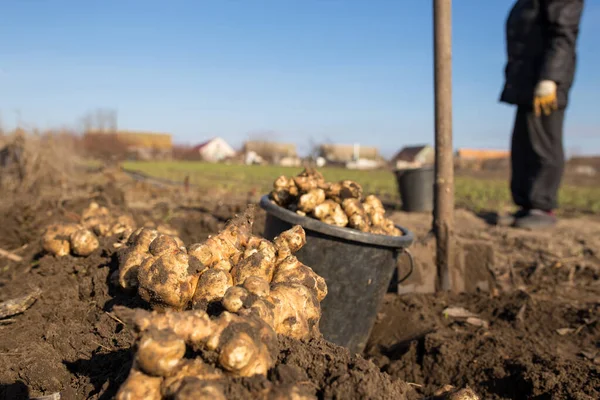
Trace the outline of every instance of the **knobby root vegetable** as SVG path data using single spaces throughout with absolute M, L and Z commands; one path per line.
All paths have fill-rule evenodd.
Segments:
M 198 276 L 194 274 L 189 274 L 189 269 L 188 256 L 184 251 L 176 250 L 176 252 L 163 254 L 159 257 L 151 257 L 146 259 L 139 268 L 138 273 L 138 281 L 139 283 L 138 292 L 143 299 L 153 305 L 153 307 L 169 307 L 175 309 L 184 309 L 193 298 L 198 280 Z
M 327 198 L 331 199 L 340 204 L 343 200 L 351 198 L 360 199 L 362 196 L 363 190 L 361 186 L 357 183 L 349 180 L 345 180 L 340 182 L 332 184 L 329 186 L 326 192 Z
M 79 225 L 75 224 L 53 224 L 47 228 L 42 238 L 42 246 L 45 251 L 56 256 L 61 257 L 68 255 L 72 252 L 74 255 L 87 256 L 99 247 L 99 242 L 93 233 Z
M 117 400 L 162 400 L 161 387 L 164 380 L 160 377 L 153 377 L 145 374 L 136 368 L 135 363 L 127 378 L 120 388 L 115 398 Z
M 274 277 L 271 283 L 289 283 L 300 284 L 313 291 L 320 303 L 327 295 L 327 287 L 324 279 L 318 275 L 309 267 L 301 263 L 296 257 L 292 255 L 283 260 L 278 266 Z
M 189 380 L 197 380 L 203 382 L 217 380 L 223 378 L 223 372 L 220 370 L 208 364 L 200 358 L 196 358 L 192 359 L 185 359 L 180 362 L 178 370 L 172 376 L 165 378 L 163 386 L 163 397 L 172 398 L 178 393 L 179 393 Z
M 122 307 L 116 307 L 115 312 L 127 324 L 131 324 L 138 335 L 134 365 L 128 379 L 120 389 L 117 398 L 124 399 L 145 395 L 149 398 L 188 398 L 191 394 L 189 386 L 193 381 L 193 387 L 218 388 L 218 381 L 224 374 L 243 377 L 248 377 L 258 374 L 265 375 L 274 364 L 277 352 L 277 337 L 272 328 L 259 318 L 239 316 L 226 312 L 211 320 L 207 314 L 198 310 L 186 311 L 167 311 L 162 314 L 140 310 L 133 310 Z M 208 364 L 203 358 L 202 349 L 216 351 L 219 370 Z M 212 389 L 205 394 L 219 395 L 220 391 Z
M 137 364 L 142 371 L 148 375 L 165 377 L 174 374 L 174 373 L 185 355 L 186 347 L 185 341 L 174 333 L 172 330 L 163 330 L 151 329 L 143 333 L 139 341 L 136 356 Z
M 180 386 L 171 398 L 174 400 L 226 400 L 227 398 L 224 393 L 224 388 L 217 382 L 201 380 L 195 377 L 185 377 L 182 381 Z
M 313 292 L 308 288 L 300 284 L 288 283 L 272 284 L 270 294 L 268 297 L 270 301 L 274 306 L 274 325 L 276 333 L 298 339 L 303 339 L 318 334 L 318 326 L 321 314 L 319 302 Z
M 99 246 L 99 242 L 95 234 L 87 229 L 79 229 L 70 235 L 71 250 L 74 255 L 83 256 L 88 256 L 96 250 Z
M 233 286 L 233 280 L 230 274 L 226 271 L 218 269 L 209 269 L 202 273 L 197 282 L 197 286 L 195 292 L 193 295 L 193 308 L 198 309 L 206 309 L 209 303 L 220 300 L 224 295 L 229 287 Z
M 83 212 L 81 216 L 81 223 L 87 228 L 91 230 L 97 235 L 101 237 L 118 235 L 129 236 L 135 228 L 135 223 L 132 217 L 128 215 L 113 215 L 109 209 L 93 201 Z
M 326 183 L 321 174 L 314 170 L 307 169 L 298 176 L 291 178 L 281 176 L 275 181 L 273 190 L 270 195 L 271 201 L 303 216 L 309 216 L 331 225 L 342 227 L 347 227 L 368 233 L 396 236 L 402 236 L 402 231 L 397 228 L 394 223 L 385 216 L 385 210 L 380 200 L 375 195 L 368 195 L 363 200 L 363 189 L 358 183 L 348 180 L 332 183 Z
M 314 217 L 328 224 L 343 227 L 347 226 L 348 222 L 348 217 L 339 204 L 332 200 L 327 200 L 317 206 L 316 206 L 313 212 Z

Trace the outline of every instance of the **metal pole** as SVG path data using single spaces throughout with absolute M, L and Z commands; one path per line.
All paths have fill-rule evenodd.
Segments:
M 434 68 L 435 92 L 435 200 L 433 228 L 436 238 L 437 290 L 451 290 L 450 272 L 454 263 L 454 247 L 452 242 L 454 221 L 454 182 L 452 132 L 452 51 L 451 28 L 451 0 L 434 0 Z

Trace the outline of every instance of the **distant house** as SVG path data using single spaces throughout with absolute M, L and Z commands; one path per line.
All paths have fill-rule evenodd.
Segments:
M 382 163 L 383 160 L 379 153 L 378 149 L 374 147 L 362 146 L 358 144 L 351 145 L 341 144 L 324 144 L 319 147 L 319 157 L 325 160 L 326 164 L 331 165 L 338 165 L 355 169 L 370 169 L 379 167 Z
M 246 155 L 246 159 L 258 160 L 274 164 L 299 165 L 300 161 L 295 144 L 291 144 L 275 142 L 261 141 L 248 141 L 244 143 L 242 152 Z
M 435 159 L 435 151 L 433 147 L 429 145 L 418 145 L 416 146 L 407 146 L 403 148 L 393 157 L 391 161 L 394 168 L 398 169 L 417 168 L 426 165 L 430 165 L 434 163 Z
M 459 169 L 480 170 L 500 170 L 508 168 L 510 152 L 506 150 L 476 149 L 467 149 L 463 148 L 456 151 L 455 158 L 455 167 Z
M 478 149 L 471 149 L 463 148 L 456 151 L 456 157 L 461 160 L 481 160 L 502 159 L 510 157 L 510 152 L 506 150 L 500 150 Z
M 196 157 L 204 161 L 211 162 L 219 162 L 234 156 L 236 152 L 225 140 L 219 137 L 215 137 L 192 148 L 191 151 L 194 155 Z

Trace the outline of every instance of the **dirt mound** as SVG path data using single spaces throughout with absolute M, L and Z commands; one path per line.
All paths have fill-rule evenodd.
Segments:
M 459 386 L 468 385 L 487 399 L 547 398 L 552 399 L 600 399 L 600 367 L 593 360 L 600 334 L 600 323 L 596 320 L 600 307 L 597 301 L 567 303 L 548 296 L 533 296 L 522 292 L 491 299 L 485 295 L 449 295 L 427 296 L 423 295 L 391 296 L 387 299 L 371 338 L 369 353 L 382 370 L 397 378 L 423 385 L 422 392 L 428 394 L 448 382 Z M 444 309 L 450 306 L 463 307 L 489 323 L 489 327 L 477 327 L 459 319 L 444 316 Z

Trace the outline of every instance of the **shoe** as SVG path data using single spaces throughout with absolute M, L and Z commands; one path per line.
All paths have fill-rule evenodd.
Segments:
M 498 216 L 496 223 L 496 225 L 501 226 L 513 226 L 518 218 L 521 218 L 525 216 L 529 213 L 529 210 L 525 209 L 519 209 L 519 210 L 511 214 L 502 216 Z
M 527 214 L 516 219 L 514 223 L 514 227 L 521 228 L 529 229 L 533 229 L 544 228 L 553 226 L 557 223 L 557 219 L 553 212 L 533 209 L 528 212 Z

